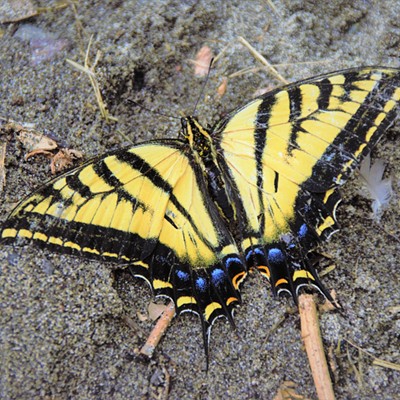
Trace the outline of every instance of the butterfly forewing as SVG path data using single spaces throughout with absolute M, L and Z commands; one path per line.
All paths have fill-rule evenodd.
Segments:
M 326 237 L 336 229 L 334 210 L 340 198 L 335 191 L 337 187 L 344 183 L 362 158 L 399 115 L 400 77 L 398 69 L 368 67 L 341 71 L 309 79 L 266 94 L 232 113 L 216 127 L 216 145 L 219 150 L 221 163 L 225 164 L 243 204 L 244 217 L 248 222 L 246 236 L 241 245 L 251 266 L 255 265 L 269 278 L 277 289 L 289 290 L 295 297 L 299 286 L 308 282 L 315 283 L 315 273 L 305 270 L 303 259 L 315 246 L 320 238 Z M 318 282 L 318 287 L 326 293 Z
M 243 275 L 244 268 L 238 254 L 238 250 L 230 234 L 226 229 L 213 203 L 208 201 L 201 172 L 185 148 L 185 143 L 173 140 L 149 142 L 118 151 L 96 159 L 53 180 L 25 199 L 14 211 L 3 227 L 2 238 L 8 241 L 18 238 L 30 239 L 42 246 L 69 253 L 91 257 L 133 266 L 133 273 L 143 277 L 150 282 L 157 295 L 166 295 L 174 300 L 179 312 L 189 309 L 199 313 L 209 325 L 218 315 L 227 315 L 239 300 L 238 284 L 234 285 L 231 280 L 239 273 Z

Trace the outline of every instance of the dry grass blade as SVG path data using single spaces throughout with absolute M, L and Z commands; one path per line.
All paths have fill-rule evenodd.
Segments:
M 54 5 L 47 7 L 38 7 L 37 10 L 39 14 L 47 12 L 53 12 L 72 6 L 70 5 L 78 4 L 78 2 L 76 1 L 66 0 L 68 1 L 59 1 L 54 4 Z
M 267 0 L 267 2 L 270 7 L 274 12 L 274 13 L 280 17 L 280 15 L 275 5 L 272 1 L 273 0 Z
M 299 297 L 299 310 L 301 322 L 301 332 L 309 361 L 318 397 L 319 400 L 334 400 L 335 398 L 322 342 L 319 325 L 316 305 L 313 296 L 308 294 L 301 294 Z
M 358 353 L 358 358 L 354 361 L 352 356 L 353 355 L 351 355 L 348 347 L 347 346 L 346 351 L 347 360 L 353 372 L 358 384 L 358 387 L 362 390 L 364 387 L 364 380 L 362 364 L 362 354 L 359 350 Z
M 6 182 L 5 162 L 5 158 L 6 152 L 7 143 L 5 142 L 0 144 L 0 193 L 2 192 L 5 186 Z
M 347 339 L 342 339 L 345 341 L 353 347 L 357 349 L 361 352 L 367 355 L 372 358 L 373 358 L 373 360 L 372 364 L 378 366 L 391 369 L 393 370 L 400 371 L 400 364 L 387 361 L 384 360 L 376 357 L 371 354 L 362 348 L 353 343 Z
M 250 43 L 246 41 L 243 37 L 239 36 L 238 40 L 249 49 L 252 55 L 269 69 L 269 70 L 277 79 L 286 84 L 289 83 L 283 76 L 279 74 L 277 70 L 269 63 L 267 59 L 258 52 L 254 47 L 250 45 Z
M 214 66 L 217 62 L 225 53 L 230 46 L 230 44 L 226 45 L 213 59 L 213 64 Z
M 87 48 L 84 65 L 83 66 L 79 64 L 72 60 L 68 59 L 66 61 L 75 68 L 80 71 L 85 73 L 89 77 L 90 81 L 95 93 L 95 95 L 102 117 L 108 122 L 112 121 L 117 122 L 118 120 L 117 118 L 110 115 L 107 108 L 106 104 L 103 100 L 95 71 L 96 65 L 101 55 L 101 52 L 97 52 L 96 57 L 92 65 L 90 65 L 89 58 L 89 53 L 92 41 L 92 37 L 91 37 Z
M 258 67 L 247 67 L 235 72 L 231 73 L 228 77 L 228 78 L 232 78 L 240 76 L 251 73 L 257 73 L 261 71 L 266 71 L 267 73 L 270 69 L 270 68 L 266 66 L 262 66 Z M 332 60 L 321 60 L 317 61 L 312 61 L 296 62 L 295 64 L 291 63 L 284 63 L 274 64 L 274 67 L 284 67 L 296 65 L 296 66 L 301 65 L 317 65 L 315 64 L 321 65 L 323 64 L 332 62 Z
M 389 362 L 378 358 L 374 358 L 373 363 L 373 365 L 391 369 L 398 371 L 400 371 L 400 364 Z

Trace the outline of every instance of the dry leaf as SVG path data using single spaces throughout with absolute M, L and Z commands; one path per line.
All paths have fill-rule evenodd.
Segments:
M 51 166 L 50 164 L 52 174 L 55 174 L 64 170 L 72 166 L 73 166 L 75 160 L 83 158 L 83 153 L 77 150 L 66 148 L 61 148 L 51 159 Z
M 66 148 L 60 148 L 55 140 L 29 127 L 18 124 L 13 121 L 9 121 L 6 127 L 17 131 L 17 137 L 28 151 L 25 157 L 26 160 L 37 155 L 43 155 L 52 160 L 50 165 L 52 174 L 56 174 L 73 165 L 74 161 L 83 157 L 82 151 Z
M 166 310 L 167 306 L 168 305 L 153 303 L 155 302 L 150 302 L 149 306 L 148 307 L 148 313 L 150 318 L 154 321 L 158 319 L 163 313 Z
M 295 389 L 296 385 L 294 382 L 290 381 L 284 381 L 280 386 L 276 395 L 273 399 L 274 400 L 307 400 L 307 398 L 297 393 Z
M 17 137 L 28 151 L 28 154 L 40 151 L 46 151 L 50 152 L 58 148 L 57 142 L 42 133 L 29 128 L 24 127 L 20 125 L 18 131 Z M 27 154 L 26 158 L 29 158 Z
M 227 89 L 228 79 L 227 77 L 224 77 L 223 76 L 221 85 L 218 87 L 217 92 L 218 96 L 221 97 L 225 94 Z
M 203 46 L 198 52 L 194 61 L 194 72 L 195 76 L 202 77 L 207 75 L 209 70 L 211 61 L 213 57 L 213 54 L 211 49 L 207 46 Z

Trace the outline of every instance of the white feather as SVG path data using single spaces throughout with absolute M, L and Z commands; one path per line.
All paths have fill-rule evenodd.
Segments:
M 363 160 L 360 165 L 360 175 L 369 194 L 369 196 L 373 201 L 372 205 L 371 205 L 373 213 L 373 218 L 379 221 L 384 208 L 387 206 L 392 196 L 392 178 L 383 179 L 384 170 L 386 166 L 383 159 L 377 159 L 372 165 L 369 153 Z

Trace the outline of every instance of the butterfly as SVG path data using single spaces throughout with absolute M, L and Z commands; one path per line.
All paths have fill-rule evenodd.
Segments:
M 257 269 L 270 282 L 273 294 L 288 293 L 296 300 L 302 287 L 316 287 L 329 300 L 334 301 L 314 270 L 314 250 L 322 240 L 327 239 L 338 227 L 334 214 L 341 197 L 337 189 L 346 182 L 360 162 L 397 118 L 399 111 L 400 87 L 400 69 L 385 67 L 360 67 L 321 75 L 276 89 L 257 98 L 230 113 L 210 129 L 203 127 L 194 116 L 182 118 L 182 139 L 163 139 L 144 142 L 97 157 L 46 183 L 20 202 L 2 226 L 0 236 L 3 243 L 30 242 L 51 250 L 128 265 L 136 276 L 142 277 L 149 282 L 156 296 L 168 297 L 174 301 L 177 313 L 191 311 L 200 315 L 206 352 L 212 323 L 219 317 L 225 317 L 233 324 L 232 310 L 241 302 L 240 287 L 250 269 Z

